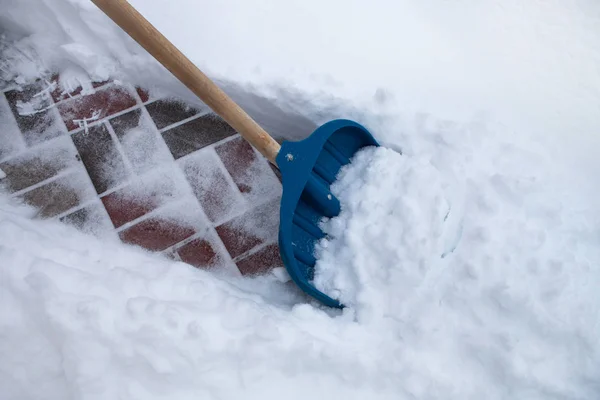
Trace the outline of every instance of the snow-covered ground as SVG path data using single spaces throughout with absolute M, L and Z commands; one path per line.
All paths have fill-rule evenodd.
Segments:
M 554 2 L 494 1 L 252 1 L 217 2 L 134 0 L 134 4 L 210 75 L 268 97 L 318 123 L 335 116 L 353 117 L 366 125 L 385 146 L 404 153 L 372 160 L 375 164 L 338 189 L 351 213 L 330 228 L 338 243 L 323 258 L 335 268 L 353 268 L 352 291 L 344 294 L 352 306 L 340 314 L 308 302 L 280 274 L 248 280 L 218 276 L 114 243 L 100 242 L 52 221 L 31 221 L 32 213 L 0 196 L 0 387 L 6 399 L 210 398 L 221 399 L 246 398 L 543 399 L 598 399 L 600 395 L 600 212 L 597 206 L 600 134 L 600 3 L 590 0 Z M 60 72 L 74 82 L 114 78 L 187 94 L 86 0 L 0 0 L 0 24 L 6 32 L 2 77 L 25 81 L 45 70 Z M 387 195 L 378 207 L 367 208 L 383 190 Z M 360 193 L 365 205 L 350 203 Z

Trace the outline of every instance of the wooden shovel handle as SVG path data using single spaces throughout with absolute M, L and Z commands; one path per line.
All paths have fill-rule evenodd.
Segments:
M 275 160 L 281 146 L 212 81 L 133 7 L 125 0 L 92 0 L 102 11 L 144 48 L 216 113 L 226 121 L 272 163 L 276 165 Z

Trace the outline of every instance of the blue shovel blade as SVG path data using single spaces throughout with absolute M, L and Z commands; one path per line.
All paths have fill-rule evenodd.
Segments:
M 335 180 L 340 169 L 351 161 L 354 154 L 365 146 L 380 146 L 370 133 L 361 125 L 353 121 L 340 119 L 331 121 L 319 127 L 306 139 L 296 142 L 284 142 L 276 160 L 282 176 L 283 192 L 280 208 L 279 246 L 282 259 L 291 278 L 304 292 L 330 307 L 343 308 L 341 303 L 318 290 L 312 284 L 316 259 L 314 253 L 316 243 L 326 236 L 319 227 L 319 223 L 323 217 L 336 217 L 340 211 L 340 202 L 330 191 L 330 186 Z

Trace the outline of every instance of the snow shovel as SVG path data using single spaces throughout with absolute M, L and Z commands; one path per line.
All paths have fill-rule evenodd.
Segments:
M 125 0 L 92 0 L 101 10 L 145 49 L 264 156 L 281 170 L 283 190 L 280 207 L 279 246 L 282 259 L 291 278 L 304 292 L 328 306 L 342 308 L 341 303 L 316 289 L 312 283 L 316 260 L 314 253 L 315 243 L 326 236 L 318 226 L 323 217 L 332 218 L 340 213 L 340 202 L 330 191 L 330 185 L 334 182 L 341 167 L 349 163 L 354 153 L 366 146 L 378 146 L 377 142 L 365 128 L 356 122 L 341 119 L 328 122 L 319 127 L 306 139 L 296 142 L 285 141 L 281 145 L 276 141 L 187 58 L 134 8 Z

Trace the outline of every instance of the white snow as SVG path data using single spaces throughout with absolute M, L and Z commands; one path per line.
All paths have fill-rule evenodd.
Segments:
M 0 197 L 0 290 L 2 294 L 0 325 L 0 385 L 6 398 L 145 398 L 260 398 L 267 399 L 342 398 L 355 399 L 469 398 L 594 399 L 598 393 L 597 373 L 600 363 L 598 320 L 600 301 L 597 290 L 600 281 L 598 248 L 591 241 L 597 229 L 580 221 L 563 221 L 569 228 L 558 228 L 551 214 L 558 212 L 551 200 L 534 213 L 527 213 L 528 199 L 521 208 L 497 199 L 492 187 L 502 184 L 493 181 L 471 188 L 471 212 L 465 216 L 465 233 L 457 249 L 442 261 L 433 243 L 440 230 L 440 186 L 425 187 L 413 175 L 430 178 L 429 183 L 440 182 L 434 168 L 423 161 L 366 152 L 362 155 L 375 157 L 363 180 L 384 169 L 377 162 L 396 165 L 399 179 L 389 167 L 387 179 L 406 182 L 399 209 L 413 226 L 403 228 L 401 235 L 381 226 L 392 226 L 397 219 L 372 220 L 364 238 L 354 238 L 360 246 L 363 239 L 376 238 L 366 247 L 345 248 L 360 259 L 348 265 L 363 273 L 357 292 L 356 307 L 336 315 L 309 303 L 278 276 L 246 280 L 204 272 L 110 241 L 100 241 L 53 221 L 30 221 L 31 212 Z M 377 263 L 396 248 L 404 257 L 390 257 L 391 265 Z M 376 232 L 378 228 L 399 238 L 397 242 Z M 369 266 L 357 263 L 368 257 Z M 489 212 L 494 209 L 505 209 L 505 213 Z M 365 222 L 353 217 L 349 223 Z M 339 262 L 348 261 L 341 252 Z
M 325 222 L 323 228 L 328 237 L 322 240 L 317 247 L 317 260 L 315 282 L 317 288 L 347 305 L 358 309 L 360 315 L 365 308 L 367 313 L 395 314 L 419 284 L 422 277 L 431 269 L 435 270 L 443 255 L 451 251 L 444 248 L 444 235 L 457 237 L 456 232 L 444 232 L 446 227 L 445 220 L 452 210 L 446 192 L 449 186 L 444 183 L 442 175 L 425 159 L 415 159 L 400 154 L 391 149 L 369 147 L 358 152 L 350 165 L 343 168 L 332 188 L 332 192 L 338 197 L 342 205 L 342 211 L 339 216 Z M 454 228 L 460 233 L 461 224 Z
M 387 149 L 372 153 L 364 170 L 346 171 L 335 191 L 343 199 L 344 213 L 327 226 L 332 238 L 322 255 L 325 289 L 346 299 L 350 307 L 340 314 L 322 308 L 303 297 L 281 272 L 251 280 L 208 273 L 109 241 L 98 241 L 54 221 L 31 221 L 32 212 L 0 198 L 0 386 L 9 399 L 205 398 L 490 399 L 597 399 L 600 395 L 600 270 L 599 160 L 600 98 L 600 2 L 581 0 L 554 2 L 503 0 L 442 2 L 381 1 L 240 1 L 219 2 L 131 0 L 141 11 L 210 75 L 262 95 L 318 124 L 334 117 L 349 117 L 364 123 Z M 86 0 L 1 0 L 0 23 L 4 30 L 0 78 L 24 83 L 48 71 L 70 76 L 63 88 L 111 78 L 192 98 L 169 75 Z M 230 217 L 245 199 L 231 199 L 225 214 Z M 1 149 L 11 154 L 24 146 L 13 141 Z M 195 167 L 193 174 L 215 174 Z M 2 118 L 1 128 L 13 123 Z M 182 218 L 181 206 L 172 212 Z
M 173 159 L 163 140 L 161 140 L 157 133 L 153 131 L 149 124 L 144 122 L 138 126 L 129 130 L 124 134 L 121 140 L 121 144 L 125 153 L 132 164 L 134 169 L 138 173 L 158 166 L 166 164 Z
M 177 0 L 166 6 L 160 0 L 132 0 L 132 4 L 212 77 L 253 86 L 252 91 L 281 97 L 281 92 L 294 93 L 298 103 L 289 105 L 315 116 L 339 100 L 361 109 L 377 107 L 382 98 L 394 104 L 394 108 L 409 117 L 416 112 L 434 113 L 438 117 L 467 122 L 480 111 L 536 135 L 576 133 L 576 141 L 592 138 L 600 121 L 600 77 L 597 66 L 600 61 L 600 32 L 597 28 L 600 4 L 590 0 L 570 0 L 562 2 L 525 2 L 521 0 L 441 1 L 426 2 L 377 0 L 371 2 L 331 0 L 324 4 L 321 0 L 255 1 L 235 0 L 206 4 L 191 0 Z M 36 73 L 27 57 L 33 52 L 47 69 L 61 71 L 75 66 L 86 71 L 91 79 L 103 80 L 112 75 L 151 88 L 160 87 L 186 94 L 149 56 L 86 0 L 34 0 L 30 1 L 4 0 L 0 19 L 12 37 L 19 39 L 19 53 L 14 55 L 11 72 L 23 79 Z
M 2 132 L 2 141 L 0 141 L 0 160 L 3 160 L 17 153 L 25 147 L 24 141 L 20 134 L 19 129 L 8 104 L 4 96 L 0 96 L 0 129 Z
M 240 213 L 244 212 L 247 208 L 242 195 L 234 188 L 234 184 L 218 157 L 212 148 L 207 148 L 182 158 L 178 162 L 181 166 L 188 181 L 203 207 L 208 218 L 217 225 L 232 218 Z

